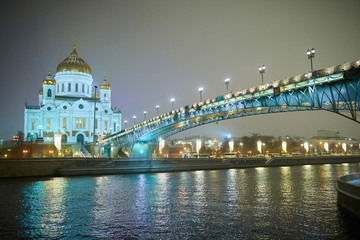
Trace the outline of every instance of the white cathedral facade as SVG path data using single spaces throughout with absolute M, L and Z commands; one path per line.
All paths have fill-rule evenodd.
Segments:
M 42 82 L 42 87 L 39 92 L 39 105 L 31 105 L 25 104 L 24 125 L 24 136 L 27 141 L 33 141 L 41 138 L 45 142 L 54 142 L 56 136 L 61 136 L 62 143 L 75 143 L 80 142 L 83 144 L 103 137 L 121 130 L 121 113 L 119 109 L 112 108 L 111 103 L 111 87 L 105 77 L 98 90 L 94 87 L 90 67 L 78 54 L 75 46 L 70 55 L 57 66 L 56 73 L 54 77 L 49 73 Z M 94 119 L 94 108 L 95 110 L 95 122 Z M 94 134 L 94 124 L 95 126 L 95 137 Z M 93 90 L 97 90 L 95 95 Z

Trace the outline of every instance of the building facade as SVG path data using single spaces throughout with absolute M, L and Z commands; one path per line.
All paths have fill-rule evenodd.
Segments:
M 70 55 L 59 64 L 54 77 L 50 73 L 43 79 L 42 86 L 39 92 L 39 105 L 31 105 L 25 104 L 24 125 L 24 130 L 25 140 L 30 141 L 34 141 L 40 139 L 46 142 L 54 142 L 56 136 L 61 136 L 62 143 L 74 143 L 79 142 L 83 143 L 92 142 L 93 138 L 98 139 L 121 130 L 121 113 L 119 109 L 112 108 L 111 103 L 111 86 L 108 82 L 105 77 L 98 89 L 94 87 L 91 69 L 89 65 L 79 56 L 74 45 L 74 48 Z M 94 108 L 95 110 L 95 122 L 94 119 Z M 94 124 L 95 126 L 95 137 L 94 134 Z

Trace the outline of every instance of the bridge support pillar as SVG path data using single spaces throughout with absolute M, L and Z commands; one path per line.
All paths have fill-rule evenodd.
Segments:
M 118 145 L 113 143 L 112 142 L 110 150 L 110 154 L 111 158 L 117 158 L 118 156 Z

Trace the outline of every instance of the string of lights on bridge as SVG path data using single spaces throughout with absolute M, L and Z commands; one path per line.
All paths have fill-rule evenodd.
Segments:
M 310 61 L 311 66 L 310 71 L 306 76 L 311 76 L 313 72 L 313 59 L 315 56 L 315 50 L 313 47 L 312 49 L 308 49 L 306 52 L 307 56 Z M 264 84 L 264 74 L 266 69 L 265 65 L 260 65 L 258 68 L 259 72 L 261 76 L 261 83 Z M 229 77 L 225 77 L 224 81 L 226 88 L 226 93 L 229 93 L 229 87 L 230 81 L 231 81 Z M 198 89 L 200 101 L 201 103 L 203 100 L 202 96 L 204 89 L 203 87 L 199 87 Z M 174 110 L 174 106 L 175 98 L 172 98 L 170 99 L 172 110 Z M 160 105 L 155 105 L 157 117 L 159 115 L 159 111 Z M 137 116 L 135 115 L 133 115 L 133 125 L 137 124 L 136 123 Z M 144 116 L 144 121 L 146 121 L 147 111 L 145 111 L 143 112 Z M 124 129 L 126 128 L 128 121 L 126 120 L 124 120 Z

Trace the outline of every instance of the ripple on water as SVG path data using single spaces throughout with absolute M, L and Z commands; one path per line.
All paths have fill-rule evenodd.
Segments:
M 118 175 L 102 177 L 83 177 L 40 179 L 0 180 L 0 194 L 7 197 L 0 198 L 0 238 L 49 239 L 102 239 L 106 238 L 119 239 L 272 239 L 350 239 L 358 236 L 342 218 L 338 211 L 336 201 L 337 196 L 335 188 L 337 177 L 344 173 L 360 171 L 360 164 L 349 164 L 345 166 L 341 165 L 298 166 L 281 168 L 272 168 L 185 172 L 175 173 Z

